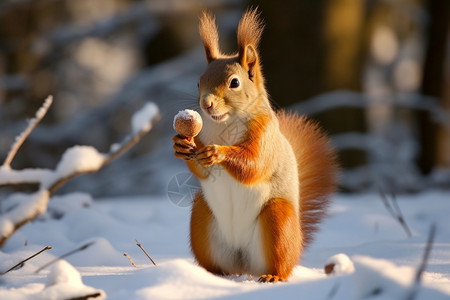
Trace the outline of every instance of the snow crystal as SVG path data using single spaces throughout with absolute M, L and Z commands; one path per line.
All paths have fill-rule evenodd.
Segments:
M 151 123 L 152 119 L 153 119 L 158 115 L 159 111 L 158 107 L 155 103 L 149 102 L 142 108 L 138 111 L 133 114 L 131 121 L 133 135 L 141 131 L 146 131 L 150 130 L 152 125 Z
M 53 98 L 50 94 L 46 99 L 43 104 L 36 113 L 35 116 L 35 118 L 40 119 L 42 119 L 48 110 L 53 101 Z
M 202 123 L 202 119 L 199 113 L 193 110 L 189 109 L 184 109 L 186 110 L 179 111 L 175 116 L 173 122 L 173 127 L 175 130 L 175 121 L 180 118 L 185 120 L 194 119 L 198 123 Z
M 59 177 L 63 177 L 75 172 L 82 172 L 95 171 L 99 169 L 102 165 L 104 161 L 105 156 L 97 151 L 94 147 L 88 146 L 75 146 L 66 150 L 56 168 L 56 172 Z
M 110 152 L 116 152 L 121 148 L 121 144 L 119 143 L 115 143 L 111 144 L 110 148 Z

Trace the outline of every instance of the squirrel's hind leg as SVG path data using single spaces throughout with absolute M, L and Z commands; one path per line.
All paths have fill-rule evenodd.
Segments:
M 193 202 L 190 226 L 190 236 L 191 248 L 196 259 L 200 265 L 210 272 L 219 275 L 225 275 L 226 273 L 213 261 L 211 253 L 210 228 L 213 221 L 213 214 L 205 200 L 202 193 L 198 192 L 194 198 Z
M 263 208 L 259 216 L 259 223 L 261 230 L 262 242 L 268 273 L 261 276 L 258 281 L 261 282 L 274 282 L 287 280 L 298 260 L 302 251 L 302 234 L 300 228 L 300 222 L 298 214 L 291 203 L 284 199 L 276 198 L 269 201 Z

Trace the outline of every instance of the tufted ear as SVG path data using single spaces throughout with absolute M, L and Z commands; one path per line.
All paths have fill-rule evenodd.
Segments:
M 202 39 L 204 45 L 206 57 L 208 63 L 220 57 L 219 43 L 219 37 L 217 28 L 214 16 L 208 12 L 204 11 L 200 17 L 199 28 L 200 35 Z
M 257 50 L 254 48 L 252 44 L 249 44 L 244 47 L 240 48 L 239 55 L 239 60 L 241 65 L 244 69 L 248 71 L 248 72 L 249 77 L 252 81 L 254 77 L 256 72 L 256 68 L 259 66 Z
M 239 61 L 241 65 L 244 69 L 248 71 L 249 77 L 252 81 L 255 75 L 260 68 L 259 55 L 257 49 L 262 33 L 264 27 L 262 22 L 259 17 L 257 9 L 250 9 L 244 14 L 239 23 L 237 35 L 237 39 L 239 52 Z

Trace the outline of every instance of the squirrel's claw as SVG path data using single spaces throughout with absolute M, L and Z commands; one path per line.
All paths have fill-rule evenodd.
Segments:
M 284 281 L 283 279 L 278 276 L 274 275 L 273 275 L 267 274 L 269 275 L 262 275 L 258 280 L 258 282 L 265 283 L 276 283 L 280 281 Z
M 208 145 L 203 148 L 197 153 L 196 157 L 198 162 L 204 166 L 207 167 L 212 165 L 221 163 L 224 159 L 224 155 L 221 150 L 221 146 L 215 145 Z
M 192 138 L 189 142 L 189 140 L 185 138 L 181 138 L 181 137 L 177 135 L 172 138 L 172 139 L 174 143 L 173 148 L 175 152 L 174 156 L 181 159 L 188 160 L 193 159 L 195 156 L 196 149 L 196 145 Z

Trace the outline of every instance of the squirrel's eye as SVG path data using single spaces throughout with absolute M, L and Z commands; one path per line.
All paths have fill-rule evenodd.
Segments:
M 199 88 L 199 80 L 197 83 L 197 87 Z
M 233 78 L 230 83 L 230 86 L 228 87 L 233 88 L 238 88 L 240 85 L 239 79 L 237 78 Z

